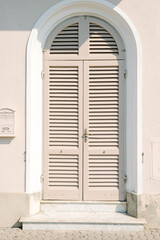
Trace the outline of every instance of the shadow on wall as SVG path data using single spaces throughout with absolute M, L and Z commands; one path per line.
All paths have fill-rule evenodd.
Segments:
M 115 6 L 119 4 L 122 0 L 108 0 L 108 2 L 110 2 L 115 5 Z
M 9 1 L 10 0 L 2 1 L 0 0 L 1 7 L 0 8 L 0 20 L 1 18 L 0 25 L 0 31 L 4 30 L 5 31 L 31 31 L 33 27 L 42 14 L 55 4 L 58 3 L 62 2 L 64 0 L 47 0 L 43 1 L 41 0 L 31 0 L 23 1 L 19 0 Z M 116 6 L 123 0 L 106 0 L 106 2 L 109 2 Z
M 5 144 L 10 144 L 14 138 L 10 137 L 6 137 L 4 138 L 0 138 L 0 145 Z

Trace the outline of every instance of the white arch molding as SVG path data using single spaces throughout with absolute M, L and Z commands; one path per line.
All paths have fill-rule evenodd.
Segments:
M 122 10 L 105 0 L 63 0 L 63 1 L 55 5 L 42 15 L 34 27 L 29 38 L 27 49 L 27 108 L 26 131 L 26 193 L 41 192 L 42 190 L 41 175 L 43 171 L 43 160 L 42 162 L 43 150 L 43 99 L 42 93 L 43 85 L 43 81 L 41 77 L 43 58 L 43 48 L 50 32 L 61 22 L 71 17 L 79 15 L 88 15 L 98 17 L 111 24 L 120 34 L 124 42 L 126 50 L 127 75 L 126 82 L 126 110 L 125 114 L 126 134 L 126 141 L 125 148 L 127 184 L 127 191 L 142 194 L 142 153 L 141 102 L 141 46 L 139 38 L 135 28 L 131 21 Z

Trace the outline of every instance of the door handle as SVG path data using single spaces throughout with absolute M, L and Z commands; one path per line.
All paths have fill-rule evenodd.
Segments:
M 92 135 L 92 134 L 87 132 L 87 127 L 84 131 L 83 137 L 84 139 L 85 144 L 87 142 L 88 136 Z

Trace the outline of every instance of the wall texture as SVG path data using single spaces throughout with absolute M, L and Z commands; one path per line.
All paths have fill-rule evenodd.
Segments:
M 1 71 L 0 88 L 0 109 L 6 107 L 13 109 L 16 115 L 16 137 L 13 139 L 0 139 L 0 165 L 1 163 L 0 172 L 0 192 L 24 192 L 25 188 L 25 113 L 25 101 L 26 95 L 25 91 L 26 81 L 26 48 L 29 35 L 35 23 L 42 14 L 57 1 L 50 0 L 46 1 L 16 1 L 1 1 L 0 2 L 0 66 Z
M 0 0 L 0 67 L 1 71 L 0 84 L 0 109 L 6 107 L 11 108 L 15 110 L 16 118 L 16 137 L 12 139 L 0 139 L 0 192 L 10 192 L 23 193 L 25 190 L 25 109 L 25 99 L 26 95 L 25 91 L 26 83 L 26 48 L 29 35 L 35 23 L 44 12 L 56 3 L 61 1 L 55 0 L 30 0 L 26 1 L 16 0 L 12 1 L 8 0 L 4 1 Z M 142 71 L 143 75 L 142 82 L 143 86 L 142 99 L 142 105 L 143 127 L 142 131 L 143 135 L 143 150 L 144 154 L 143 161 L 143 194 L 159 194 L 160 176 L 160 109 L 159 105 L 160 99 L 160 87 L 159 74 L 160 70 L 159 66 L 160 60 L 160 33 L 159 29 L 160 17 L 160 4 L 159 0 L 129 0 L 108 0 L 112 3 L 119 7 L 130 18 L 138 32 L 140 37 L 142 48 Z
M 19 219 L 23 216 L 28 216 L 36 214 L 40 209 L 40 194 L 38 193 L 31 194 L 17 193 L 0 193 L 0 227 L 18 227 L 22 224 L 19 223 Z

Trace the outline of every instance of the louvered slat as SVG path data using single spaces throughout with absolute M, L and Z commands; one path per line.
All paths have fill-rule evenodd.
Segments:
M 50 54 L 75 54 L 77 55 L 79 51 L 79 27 L 78 23 L 75 23 L 69 26 L 68 26 L 64 29 L 57 35 L 52 43 L 51 47 L 50 48 Z
M 78 66 L 64 67 L 52 67 L 52 65 L 49 69 L 49 126 L 49 146 L 77 147 L 78 145 L 78 88 Z M 70 87 L 70 79 L 75 83 L 74 88 Z M 75 136 L 74 138 L 70 138 L 70 134 L 74 134 Z M 62 84 L 64 80 L 66 85 L 59 85 L 61 82 Z M 61 137 L 62 133 L 65 133 L 65 137 Z
M 78 174 L 79 162 L 78 155 L 56 155 L 50 154 L 49 157 L 49 183 L 48 183 L 50 187 L 60 187 L 64 188 L 71 187 L 77 187 L 78 189 L 78 181 L 79 177 Z
M 97 147 L 101 145 L 103 147 L 111 146 L 116 147 L 118 146 L 118 134 L 119 124 L 118 119 L 119 105 L 118 107 L 119 101 L 119 87 L 117 81 L 119 77 L 119 71 L 118 66 L 90 66 L 89 69 L 89 132 L 91 133 L 91 137 L 89 139 L 89 147 Z M 104 84 L 108 81 L 106 79 L 107 77 L 110 81 L 110 77 L 112 77 L 112 82 L 117 84 L 112 86 L 111 84 L 109 88 L 103 87 L 101 82 L 103 78 Z M 103 131 L 106 135 L 97 134 L 95 135 L 95 131 Z M 116 131 L 116 133 L 110 134 L 109 135 L 110 131 Z M 109 115 L 109 119 L 104 115 Z M 102 116 L 104 120 L 99 120 Z M 108 101 L 108 96 L 110 98 Z M 102 86 L 101 88 L 98 86 Z M 92 84 L 95 83 L 97 84 Z
M 112 36 L 107 30 L 100 26 L 94 23 L 89 22 L 89 53 L 92 54 L 118 54 L 118 48 L 117 44 L 115 40 Z
M 94 187 L 98 188 L 99 187 L 118 187 L 119 185 L 118 166 L 119 168 L 119 156 L 117 155 L 89 155 L 89 187 Z

